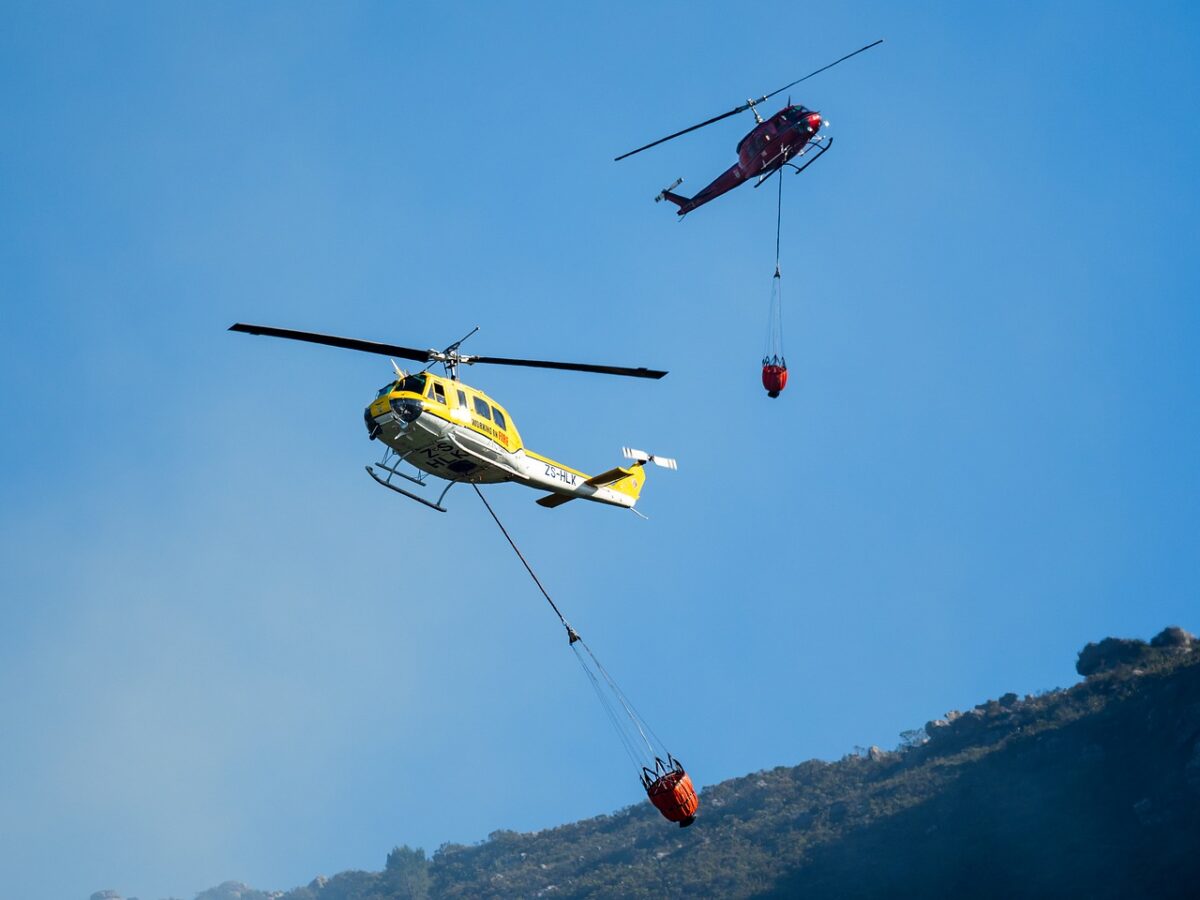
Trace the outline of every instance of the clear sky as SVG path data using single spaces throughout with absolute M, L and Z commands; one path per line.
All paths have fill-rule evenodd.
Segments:
M 1200 625 L 1200 486 L 1198 188 L 1200 14 L 1192 3 L 760 4 L 747 20 L 743 4 L 7 4 L 0 36 L 0 262 L 4 277 L 0 342 L 0 860 L 6 895 L 78 899 L 103 886 L 145 898 L 185 896 L 228 878 L 281 889 L 347 868 L 379 868 L 392 845 L 478 841 L 497 828 L 538 829 L 640 802 L 639 788 L 553 618 L 471 492 L 455 489 L 443 516 L 379 490 L 361 470 L 379 451 L 365 436 L 360 411 L 391 371 L 385 358 L 225 333 L 238 320 L 440 347 L 479 324 L 470 351 L 669 368 L 662 383 L 482 367 L 464 375 L 506 404 L 530 446 L 589 471 L 609 468 L 625 443 L 679 458 L 679 472 L 652 471 L 640 506 L 651 520 L 587 503 L 546 511 L 514 485 L 488 492 L 567 614 L 700 784 L 880 743 L 953 707 L 1072 682 L 1074 654 L 1087 640 Z M 773 261 L 774 196 L 744 187 L 679 222 L 652 195 L 679 175 L 693 192 L 731 163 L 749 114 L 616 165 L 612 156 L 773 89 L 880 36 L 888 43 L 806 84 L 793 96 L 831 119 L 834 151 L 786 186 L 783 255 L 789 389 L 772 402 L 757 384 Z

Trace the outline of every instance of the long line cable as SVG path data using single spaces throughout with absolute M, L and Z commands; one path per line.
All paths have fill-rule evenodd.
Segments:
M 579 639 L 577 634 L 567 621 L 518 547 L 503 524 L 499 519 L 488 501 L 479 488 L 477 484 L 472 484 L 472 486 L 512 548 L 539 589 L 567 631 L 573 642 Z
M 570 644 L 617 734 L 625 751 L 636 767 L 642 766 L 644 761 L 654 760 L 658 756 L 650 739 L 662 747 L 666 747 L 636 710 L 612 677 L 584 641 L 568 622 L 478 486 L 472 483 L 473 488 L 530 576 L 567 631 Z M 622 728 L 617 710 L 612 703 L 614 697 L 645 746 L 648 760 L 639 759 L 639 747 L 626 728 Z M 577 642 L 587 654 L 586 659 L 575 646 Z M 601 677 L 609 689 L 607 694 L 600 682 Z M 595 669 L 587 664 L 589 658 Z
M 775 277 L 780 277 L 780 250 L 782 203 L 782 190 L 784 177 L 781 165 L 778 180 L 777 203 L 777 228 Z

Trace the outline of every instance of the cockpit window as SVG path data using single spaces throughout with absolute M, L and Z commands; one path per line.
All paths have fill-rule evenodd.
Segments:
M 389 383 L 378 390 L 377 394 L 377 398 L 384 396 L 390 393 L 393 389 L 393 383 Z
M 410 392 L 420 395 L 424 393 L 426 381 L 426 376 L 421 374 L 406 376 L 402 381 L 398 381 L 392 390 Z
M 432 395 L 435 400 L 444 405 L 446 404 L 446 398 L 443 386 L 440 382 L 434 381 L 432 385 Z

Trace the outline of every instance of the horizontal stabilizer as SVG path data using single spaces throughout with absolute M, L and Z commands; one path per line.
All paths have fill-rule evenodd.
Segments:
M 537 504 L 547 508 L 555 508 L 576 498 L 571 495 L 560 494 L 556 493 L 551 493 L 542 497 L 535 501 Z
M 620 467 L 616 467 L 607 471 L 594 476 L 588 479 L 585 484 L 595 487 L 611 484 L 631 474 L 629 471 Z
M 652 455 L 640 450 L 626 447 L 622 449 L 625 458 L 634 460 L 639 464 L 643 464 L 647 462 L 652 462 L 659 466 L 673 470 L 677 470 L 678 467 L 676 459 Z

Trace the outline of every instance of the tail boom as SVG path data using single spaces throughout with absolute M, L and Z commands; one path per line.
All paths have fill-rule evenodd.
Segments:
M 672 190 L 682 183 L 683 178 L 677 178 L 673 183 L 662 190 L 654 199 L 656 203 L 660 202 L 665 199 L 679 207 L 678 214 L 682 215 L 689 211 L 693 208 L 692 203 L 692 199 L 675 193 Z
M 651 455 L 643 451 L 623 448 L 625 457 L 633 461 L 632 465 L 618 466 L 597 475 L 567 482 L 552 476 L 555 471 L 563 471 L 561 467 L 543 457 L 533 456 L 544 464 L 552 475 L 551 479 L 531 478 L 527 482 L 532 486 L 545 488 L 551 492 L 535 501 L 542 507 L 553 508 L 575 499 L 584 499 L 611 505 L 633 508 L 638 500 L 646 478 L 645 466 L 648 461 L 665 468 L 677 469 L 676 461 L 669 458 Z

